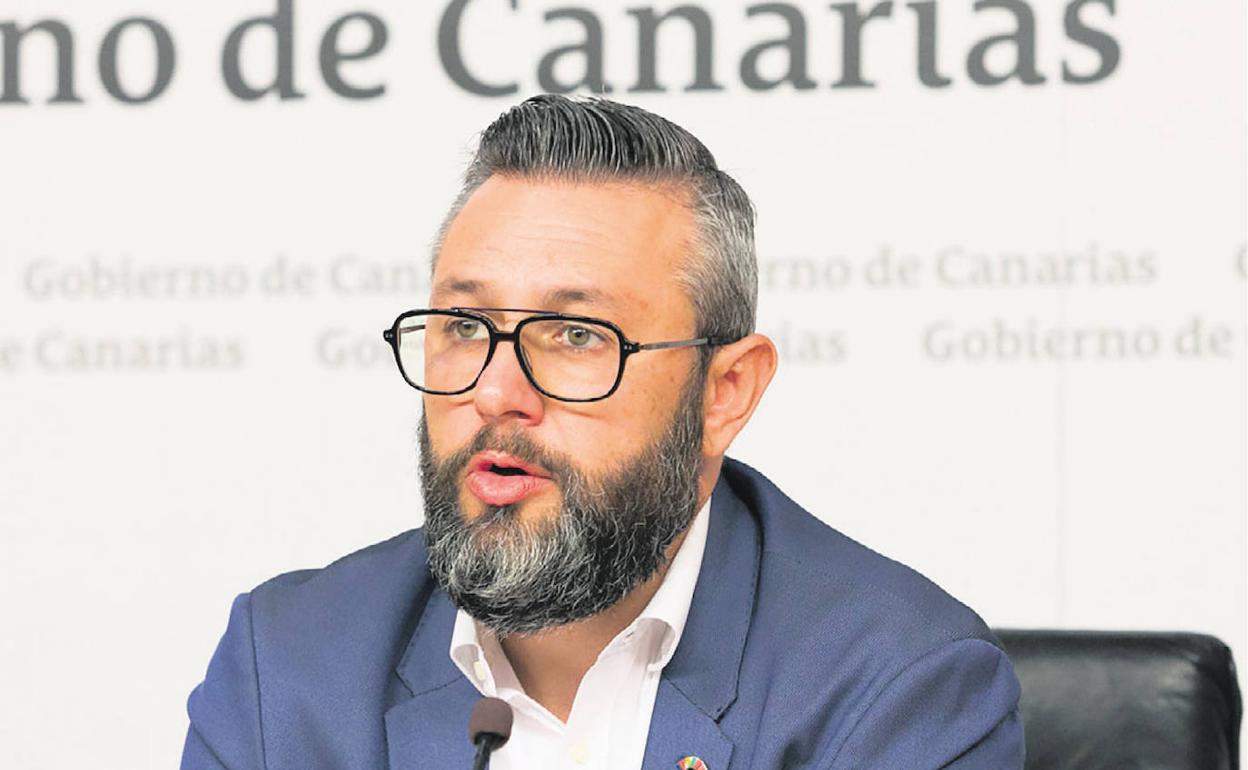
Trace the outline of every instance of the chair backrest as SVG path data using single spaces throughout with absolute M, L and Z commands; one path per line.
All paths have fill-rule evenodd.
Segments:
M 1230 651 L 1219 639 L 1202 634 L 1074 631 L 996 630 L 1017 672 L 1022 688 L 1021 709 L 1025 732 L 1028 770 L 1163 770 L 1239 770 L 1239 733 L 1243 704 Z

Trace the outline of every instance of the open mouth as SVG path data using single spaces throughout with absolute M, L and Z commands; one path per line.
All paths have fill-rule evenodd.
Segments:
M 527 463 L 505 452 L 494 450 L 486 450 L 475 454 L 468 464 L 469 470 L 494 474 L 505 477 L 526 476 L 531 476 L 544 479 L 549 478 L 549 474 L 539 467 Z
M 539 467 L 531 465 L 507 453 L 495 450 L 486 450 L 473 456 L 468 464 L 468 471 L 465 481 L 468 490 L 485 504 L 498 506 L 513 504 L 553 484 L 548 474 Z
M 491 464 L 487 470 L 489 472 L 504 476 L 517 476 L 530 475 L 521 468 Z

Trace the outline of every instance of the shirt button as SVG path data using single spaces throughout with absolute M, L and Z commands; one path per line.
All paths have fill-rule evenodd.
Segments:
M 576 764 L 585 764 L 589 758 L 589 752 L 586 746 L 579 742 L 569 747 L 569 755 Z
M 483 660 L 477 659 L 479 660 L 474 661 L 473 668 L 474 673 L 479 682 L 485 683 L 488 675 L 488 668 Z

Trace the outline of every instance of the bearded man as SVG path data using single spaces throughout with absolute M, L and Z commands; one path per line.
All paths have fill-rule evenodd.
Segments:
M 385 333 L 405 381 L 423 393 L 420 450 L 426 525 L 316 570 L 280 576 L 239 597 L 206 677 L 191 695 L 183 770 L 270 770 L 468 768 L 474 761 L 467 730 L 471 709 L 484 696 L 505 700 L 515 718 L 509 741 L 492 755 L 493 768 L 891 768 L 1022 768 L 1017 678 L 996 640 L 978 616 L 920 575 L 846 538 L 797 506 L 758 472 L 724 455 L 754 411 L 777 366 L 775 346 L 754 330 L 757 287 L 752 204 L 697 138 L 653 113 L 605 100 L 540 96 L 511 108 L 484 132 L 460 193 L 438 237 L 429 307 L 402 312 Z

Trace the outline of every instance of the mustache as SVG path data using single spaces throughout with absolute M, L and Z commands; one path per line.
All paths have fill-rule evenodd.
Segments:
M 543 468 L 557 485 L 568 481 L 574 466 L 567 455 L 548 449 L 527 435 L 514 431 L 504 432 L 491 424 L 481 428 L 468 443 L 447 457 L 436 462 L 441 468 L 453 469 L 457 478 L 462 478 L 472 457 L 483 450 L 497 450 L 511 455 L 523 462 Z

